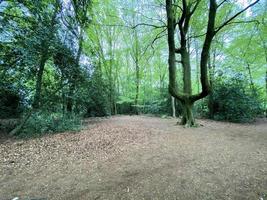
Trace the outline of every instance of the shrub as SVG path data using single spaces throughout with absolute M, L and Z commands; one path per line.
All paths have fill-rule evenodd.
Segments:
M 27 137 L 38 136 L 46 134 L 53 133 L 68 131 L 79 131 L 81 128 L 81 118 L 78 116 L 73 114 L 69 114 L 63 115 L 60 113 L 52 113 L 40 112 L 36 112 L 30 117 L 19 134 L 20 137 Z
M 0 118 L 17 118 L 19 115 L 21 110 L 20 107 L 20 97 L 18 93 L 18 92 L 6 87 L 0 87 Z
M 236 76 L 232 78 L 219 77 L 216 81 L 214 87 L 212 99 L 213 99 L 212 108 L 208 108 L 213 110 L 214 120 L 224 120 L 232 122 L 249 122 L 255 119 L 259 114 L 263 112 L 263 109 L 257 91 L 247 87 L 249 85 L 246 80 L 241 76 Z M 207 101 L 209 98 L 205 100 L 207 106 L 208 105 Z

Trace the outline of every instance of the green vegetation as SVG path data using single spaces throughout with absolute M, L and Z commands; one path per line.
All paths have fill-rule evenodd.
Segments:
M 241 76 L 237 75 L 233 77 L 219 77 L 215 80 L 217 84 L 214 84 L 212 94 L 203 101 L 197 106 L 197 112 L 203 117 L 207 117 L 212 119 L 225 121 L 236 122 L 252 122 L 255 118 L 259 117 L 263 117 L 264 109 L 263 99 L 260 99 L 262 95 L 259 94 L 259 89 L 247 87 L 249 85 L 247 80 Z
M 267 23 L 266 6 L 264 1 L 236 1 L 196 0 L 136 1 L 106 0 L 102 1 L 86 0 L 44 0 L 40 1 L 24 0 L 0 1 L 0 118 L 17 118 L 16 126 L 0 125 L 12 135 L 34 135 L 80 129 L 82 117 L 99 117 L 120 114 L 145 114 L 181 116 L 181 124 L 189 127 L 196 125 L 195 115 L 213 119 L 235 122 L 247 122 L 266 115 L 267 95 Z
M 81 130 L 81 119 L 79 116 L 71 115 L 63 115 L 60 113 L 40 113 L 35 112 L 27 121 L 20 133 L 20 137 L 25 137 L 40 136 L 44 134 L 54 133 L 68 131 L 77 131 Z

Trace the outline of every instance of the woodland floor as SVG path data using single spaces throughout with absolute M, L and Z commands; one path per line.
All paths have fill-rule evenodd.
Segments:
M 263 200 L 267 199 L 267 120 L 261 120 L 255 123 L 243 125 L 205 120 L 198 120 L 203 126 L 198 128 L 186 129 L 176 125 L 176 119 L 165 119 L 143 116 L 117 116 L 105 119 L 95 118 L 85 120 L 85 129 L 78 133 L 65 133 L 45 136 L 41 138 L 25 140 L 5 139 L 0 141 L 0 199 L 10 199 L 16 197 L 23 199 L 60 199 L 73 200 L 84 199 L 101 200 L 106 199 L 161 200 L 168 199 L 172 200 L 179 199 L 183 200 L 228 199 L 240 200 L 248 199 Z

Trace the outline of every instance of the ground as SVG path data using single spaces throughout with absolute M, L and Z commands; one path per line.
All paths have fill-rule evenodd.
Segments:
M 84 130 L 78 133 L 64 133 L 52 135 L 48 135 L 38 139 L 22 140 L 9 139 L 0 141 L 0 199 L 10 199 L 16 197 L 23 199 L 62 199 L 70 200 L 87 199 L 91 200 L 102 199 L 161 200 L 192 199 L 196 200 L 211 199 L 230 199 L 239 200 L 250 199 L 267 200 L 267 120 L 261 120 L 256 123 L 243 125 L 205 120 L 198 120 L 202 127 L 186 129 L 177 125 L 175 119 L 165 119 L 143 116 L 118 116 L 109 118 L 94 118 L 86 120 Z

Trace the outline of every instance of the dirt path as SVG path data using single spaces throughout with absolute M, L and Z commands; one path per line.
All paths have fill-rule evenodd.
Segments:
M 86 129 L 80 133 L 72 134 L 60 134 L 24 141 L 7 140 L 0 144 L 0 199 L 10 199 L 16 197 L 23 199 L 64 199 L 68 200 L 85 199 L 134 199 L 138 200 L 145 199 L 168 199 L 172 200 L 179 199 L 183 200 L 188 199 L 241 199 L 256 199 L 267 200 L 267 121 L 263 121 L 249 125 L 241 125 L 203 120 L 199 122 L 205 126 L 199 128 L 187 129 L 177 126 L 175 119 L 164 119 L 141 116 L 118 116 L 107 119 L 91 119 L 86 121 Z

